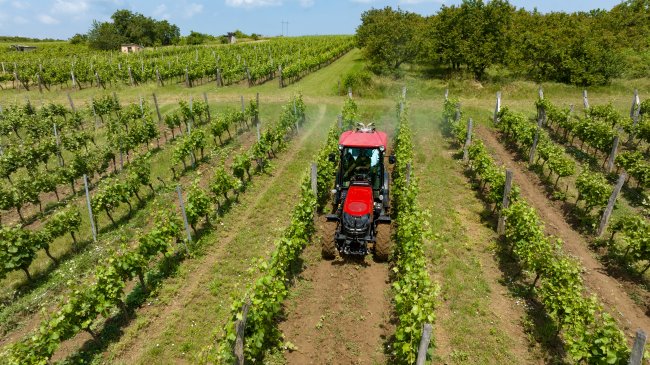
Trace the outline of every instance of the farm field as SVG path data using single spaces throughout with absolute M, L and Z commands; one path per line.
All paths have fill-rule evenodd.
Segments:
M 650 329 L 650 271 L 642 272 L 647 257 L 631 263 L 621 253 L 629 240 L 622 229 L 611 244 L 595 238 L 590 212 L 582 216 L 575 176 L 560 179 L 559 195 L 541 162 L 529 165 L 525 149 L 492 122 L 497 90 L 502 92 L 502 106 L 534 119 L 539 86 L 526 82 L 484 86 L 475 82 L 430 80 L 408 65 L 402 80 L 374 76 L 370 92 L 351 97 L 358 108 L 357 118 L 387 132 L 398 157 L 391 194 L 396 199 L 393 225 L 395 256 L 390 263 L 377 262 L 370 255 L 362 261 L 321 258 L 320 244 L 332 236 L 332 228 L 324 221 L 321 198 L 327 196 L 333 181 L 320 178 L 316 197 L 305 186 L 311 161 L 327 168 L 326 152 L 338 146 L 331 138 L 349 97 L 338 94 L 338 82 L 346 74 L 364 67 L 360 51 L 355 49 L 281 89 L 276 78 L 252 87 L 244 81 L 218 87 L 213 79 L 188 88 L 182 79 L 159 87 L 154 80 L 133 87 L 122 82 L 106 88 L 56 89 L 40 93 L 34 85 L 28 90 L 0 90 L 0 103 L 5 113 L 11 104 L 24 105 L 27 100 L 37 108 L 52 102 L 69 107 L 68 93 L 76 108 L 85 112 L 87 129 L 96 124 L 89 108 L 93 99 L 118 97 L 120 104 L 139 111 L 141 98 L 161 134 L 133 148 L 122 172 L 115 161 L 91 179 L 91 197 L 101 191 L 99 180 L 126 179 L 133 157 L 150 151 L 150 188 L 143 183 L 127 203 L 121 201 L 110 215 L 97 211 L 98 242 L 93 242 L 81 179 L 75 182 L 76 194 L 63 183 L 59 193 L 82 214 L 75 242 L 68 233 L 51 241 L 48 254 L 40 249 L 28 267 L 31 280 L 19 269 L 7 273 L 0 289 L 0 356 L 29 353 L 36 345 L 27 339 L 76 291 L 98 281 L 96 269 L 144 244 L 140 238 L 160 228 L 154 218 L 162 212 L 173 211 L 174 232 L 141 271 L 124 280 L 117 305 L 108 306 L 88 323 L 74 323 L 50 355 L 53 363 L 141 364 L 158 363 L 217 363 L 227 361 L 241 304 L 252 297 L 246 336 L 246 355 L 270 364 L 411 363 L 417 351 L 421 323 L 432 322 L 433 330 L 429 359 L 433 364 L 552 364 L 573 362 L 569 333 L 539 294 L 547 280 L 535 281 L 535 272 L 509 246 L 510 242 L 496 233 L 498 210 L 489 199 L 490 184 L 480 179 L 474 165 L 462 161 L 462 149 L 445 118 L 445 90 L 461 103 L 462 121 L 473 118 L 475 143 L 480 140 L 495 164 L 512 169 L 518 192 L 544 223 L 543 233 L 562 239 L 561 250 L 577 263 L 585 298 L 592 295 L 613 320 L 610 334 L 602 335 L 631 348 L 637 328 Z M 171 129 L 157 118 L 151 94 L 155 93 L 163 116 L 183 112 L 180 102 L 200 104 L 205 100 L 213 121 L 244 106 L 252 111 L 217 138 L 205 113 L 193 119 L 192 131 L 205 133 L 204 148 L 174 158 L 189 129 L 186 123 Z M 634 88 L 643 100 L 650 95 L 650 81 L 642 79 L 588 89 L 590 105 L 610 105 L 621 116 L 629 115 Z M 282 132 L 259 156 L 249 156 L 251 175 L 233 176 L 239 156 L 258 146 L 253 106 L 259 94 L 260 134 L 268 136 Z M 630 180 L 619 197 L 612 223 L 629 214 L 643 216 L 643 188 Z M 582 113 L 582 88 L 545 83 L 543 96 L 557 106 L 575 105 L 575 115 Z M 39 230 L 61 207 L 51 192 L 43 195 L 44 214 L 31 202 L 22 211 L 29 230 Z M 590 165 L 585 152 L 549 131 L 550 137 L 581 170 L 588 165 L 599 171 L 603 155 Z M 180 183 L 188 210 L 199 209 L 188 243 L 181 218 L 176 185 Z M 20 218 L 14 209 L 2 211 L 2 224 L 19 224 Z M 209 194 L 209 208 L 200 209 L 199 199 L 191 200 L 190 191 Z M 98 145 L 107 144 L 111 134 L 103 124 L 95 134 Z M 225 175 L 231 177 L 224 189 L 211 188 Z M 613 186 L 617 177 L 608 176 L 607 184 Z M 400 101 L 405 110 L 398 116 Z

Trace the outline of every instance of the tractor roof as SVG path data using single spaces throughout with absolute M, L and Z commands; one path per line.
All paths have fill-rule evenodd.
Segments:
M 347 147 L 374 148 L 378 148 L 382 146 L 386 149 L 387 147 L 387 136 L 385 132 L 371 131 L 373 132 L 350 131 L 346 131 L 341 134 L 339 141 L 339 145 Z

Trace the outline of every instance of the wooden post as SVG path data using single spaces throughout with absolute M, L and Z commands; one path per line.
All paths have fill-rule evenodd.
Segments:
M 77 84 L 75 76 L 73 70 L 70 71 L 71 76 L 72 84 L 73 89 L 76 88 L 76 84 Z
M 156 94 L 154 92 L 153 94 L 153 98 L 156 111 L 159 123 L 163 122 L 162 121 L 162 117 L 160 112 L 159 107 L 157 100 Z
M 544 99 L 544 95 L 542 86 L 540 84 L 538 91 L 538 96 L 540 100 L 543 100 Z
M 156 75 L 158 86 L 163 86 L 163 84 L 161 76 L 158 68 L 156 68 L 155 73 L 156 71 Z
M 261 136 L 260 125 L 258 122 L 256 125 L 256 127 L 257 141 L 259 142 L 261 140 Z
M 644 353 L 644 349 L 647 338 L 646 333 L 642 329 L 638 329 L 636 333 L 634 344 L 631 352 L 628 364 L 631 365 L 641 365 L 642 363 Z
M 619 143 L 619 135 L 615 135 L 611 152 L 607 162 L 607 173 L 611 173 L 614 167 L 615 160 Z
M 282 67 L 280 64 L 278 68 L 279 82 L 279 88 L 283 88 L 284 87 L 283 80 Z
M 84 177 L 84 183 L 85 191 L 87 206 L 89 214 L 89 217 L 93 239 L 94 242 L 97 242 L 97 232 L 93 215 L 91 204 L 91 200 L 90 198 L 88 184 L 87 177 L 84 173 L 83 179 Z
M 539 141 L 540 128 L 541 124 L 541 118 L 538 122 L 537 128 L 535 134 L 534 139 L 529 155 L 529 164 L 533 164 L 537 146 Z
M 259 124 L 259 116 L 260 106 L 259 97 L 259 93 L 260 92 L 256 93 L 256 102 L 257 112 L 255 116 L 255 123 L 258 124 Z
M 460 103 L 457 103 L 456 107 L 455 118 L 454 116 L 454 121 L 457 122 L 461 119 Z
M 53 123 L 53 127 L 57 149 L 57 157 L 59 162 L 59 166 L 63 166 L 63 159 L 61 155 L 60 136 L 59 136 L 56 123 Z
M 40 93 L 44 92 L 42 90 L 42 79 L 39 72 L 38 74 L 37 72 L 37 79 L 39 91 Z
M 311 164 L 311 172 L 310 176 L 311 180 L 311 185 L 312 191 L 317 198 L 318 189 L 317 186 L 317 165 L 314 161 Z
M 589 105 L 588 98 L 587 89 L 583 90 L 583 105 L 585 109 L 589 109 Z
M 630 115 L 631 119 L 633 117 L 636 110 L 640 103 L 638 93 L 638 89 L 634 89 L 634 94 L 632 103 L 630 111 Z
M 132 74 L 131 66 L 128 66 L 128 72 L 130 84 L 132 86 L 134 86 L 134 80 Z
M 606 208 L 602 216 L 597 234 L 598 237 L 602 236 L 606 229 L 611 214 L 614 208 L 615 203 L 618 195 L 627 177 L 627 175 L 624 171 L 620 176 L 614 189 L 610 197 Z
M 424 365 L 426 361 L 426 357 L 430 342 L 431 338 L 432 330 L 432 325 L 428 323 L 424 323 L 422 331 L 422 334 L 418 350 L 418 354 L 416 362 L 416 365 Z
M 210 110 L 208 102 L 207 93 L 205 92 L 203 92 L 204 101 L 206 105 L 207 113 L 208 124 L 211 120 L 211 117 Z
M 251 81 L 250 72 L 248 66 L 246 69 L 246 75 L 249 88 L 250 87 L 252 86 Z
M 245 111 L 245 106 L 244 99 L 243 95 L 240 96 L 241 108 L 241 112 L 244 113 Z
M 447 87 L 445 90 L 445 95 L 444 93 L 445 99 L 446 102 L 448 100 L 449 90 Z
M 95 72 L 95 75 L 94 73 L 96 80 L 98 89 L 99 87 L 103 87 L 101 81 L 101 79 L 98 73 L 99 72 Z
M 245 303 L 242 308 L 242 312 L 241 319 L 235 322 L 236 335 L 236 339 L 235 344 L 233 350 L 236 360 L 236 365 L 244 365 L 245 359 L 244 352 L 245 338 L 245 329 L 248 312 L 251 305 L 250 299 L 247 299 Z
M 185 84 L 187 88 L 191 87 L 191 83 L 190 82 L 188 69 L 186 66 L 185 71 Z
M 499 211 L 498 221 L 497 228 L 497 233 L 500 235 L 504 234 L 505 230 L 505 216 L 503 216 L 503 209 L 509 208 L 510 198 L 511 187 L 512 185 L 513 173 L 511 169 L 506 169 L 506 179 L 505 183 L 503 199 L 502 203 L 502 207 Z
M 352 98 L 352 88 L 350 87 L 348 87 L 348 97 L 351 98 Z
M 73 112 L 76 112 L 76 110 L 72 99 L 70 93 L 67 93 L 67 97 L 69 101 L 69 103 Z
M 179 185 L 181 184 L 177 185 L 177 192 L 179 200 L 181 210 L 182 214 L 188 242 L 192 243 L 191 233 L 189 225 L 183 200 L 181 186 Z M 188 248 L 186 244 L 185 247 L 186 253 L 188 253 Z
M 337 119 L 339 131 L 340 130 L 343 128 L 342 123 L 342 116 L 340 113 L 338 116 L 337 114 Z
M 406 97 L 406 93 L 407 89 L 406 86 L 403 86 L 402 89 L 402 99 L 405 99 Z
M 496 124 L 499 122 L 498 117 L 498 113 L 500 112 L 501 104 L 501 93 L 499 90 L 496 94 L 496 102 L 493 120 L 494 124 Z
M 467 161 L 468 159 L 468 150 L 469 146 L 471 143 L 471 138 L 473 123 L 472 119 L 470 118 L 468 122 L 467 133 L 467 135 L 463 151 L 463 161 Z

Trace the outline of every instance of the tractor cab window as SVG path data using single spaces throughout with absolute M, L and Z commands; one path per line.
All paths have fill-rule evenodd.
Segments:
M 349 187 L 351 180 L 365 180 L 370 182 L 374 189 L 378 189 L 381 184 L 381 177 L 380 150 L 376 148 L 346 148 L 343 150 L 342 165 L 343 177 L 342 181 L 344 187 Z

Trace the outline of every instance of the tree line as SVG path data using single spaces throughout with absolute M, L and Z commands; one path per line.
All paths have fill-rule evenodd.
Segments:
M 615 77 L 641 77 L 650 72 L 650 6 L 650 0 L 630 0 L 621 2 L 609 11 L 598 9 L 587 12 L 564 13 L 560 12 L 542 13 L 536 10 L 517 9 L 506 0 L 464 0 L 460 5 L 443 6 L 436 14 L 428 16 L 389 7 L 368 10 L 361 15 L 362 24 L 357 28 L 357 40 L 375 73 L 398 74 L 402 63 L 415 63 L 423 65 L 440 74 L 468 73 L 477 79 L 485 79 L 491 67 L 501 66 L 513 77 L 532 79 L 537 82 L 552 81 L 586 86 L 607 84 Z

